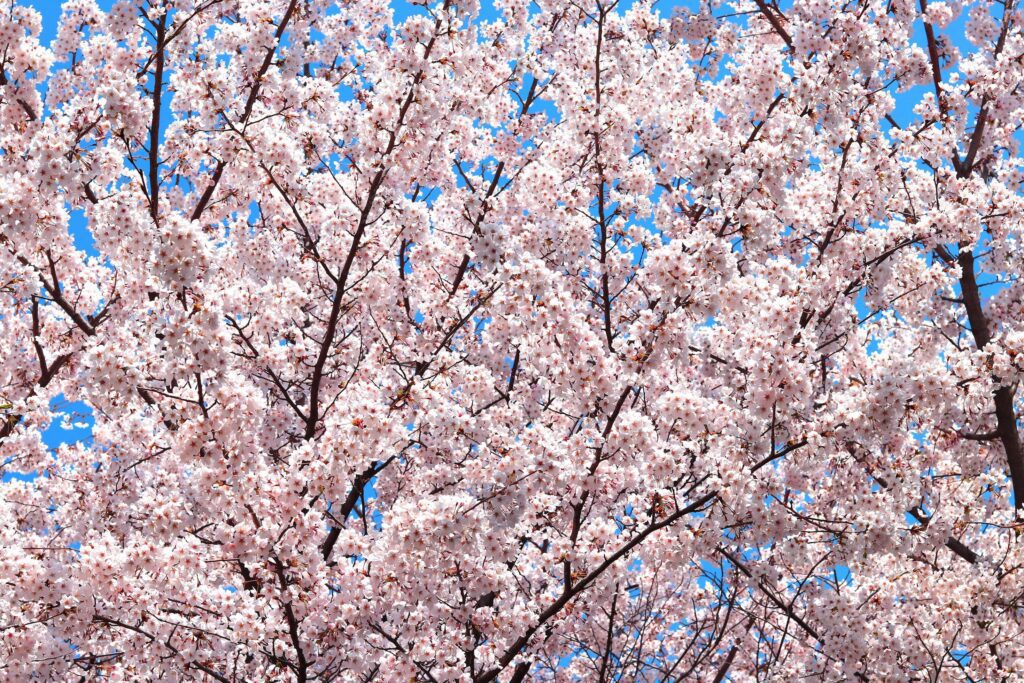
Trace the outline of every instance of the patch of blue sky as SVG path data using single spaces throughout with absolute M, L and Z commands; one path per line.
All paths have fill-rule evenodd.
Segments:
M 67 444 L 77 443 L 90 440 L 95 422 L 95 417 L 92 408 L 82 401 L 67 401 L 62 394 L 51 400 L 50 407 L 61 418 L 53 420 L 43 434 L 44 442 L 52 449 Z
M 92 430 L 95 420 L 92 409 L 86 404 L 80 401 L 74 402 L 67 401 L 62 394 L 51 399 L 50 406 L 55 418 L 43 432 L 42 439 L 52 456 L 56 458 L 56 450 L 64 445 L 78 443 L 88 443 L 92 437 Z M 12 481 L 32 481 L 41 474 L 35 470 L 27 470 L 7 469 L 17 466 L 17 456 L 12 456 L 3 463 L 3 474 L 0 480 L 4 483 Z
M 88 256 L 93 257 L 101 257 L 100 253 L 96 248 L 93 236 L 89 228 L 87 215 L 83 209 L 75 209 L 69 213 L 69 231 L 72 237 L 75 248 L 83 252 Z
M 698 562 L 703 574 L 696 579 L 698 587 L 704 590 L 710 590 L 721 586 L 726 572 L 731 565 L 726 561 L 719 563 L 713 562 L 707 559 L 700 559 Z

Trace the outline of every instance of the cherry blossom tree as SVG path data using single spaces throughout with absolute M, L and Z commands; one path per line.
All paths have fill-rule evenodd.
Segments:
M 121 0 L 104 10 L 93 0 L 66 0 L 55 40 L 43 46 L 38 11 L 4 0 L 0 22 L 0 399 L 0 493 L 0 679 L 7 681 L 460 681 L 470 683 L 541 681 L 1019 680 L 1024 673 L 1024 465 L 1020 429 L 1024 344 L 1023 244 L 1024 16 L 1014 1 L 832 0 L 710 2 L 674 11 L 649 0 L 501 0 L 483 12 L 475 0 L 431 2 L 398 19 L 387 0 Z M 93 416 L 89 438 L 54 448 L 42 437 L 73 402 Z

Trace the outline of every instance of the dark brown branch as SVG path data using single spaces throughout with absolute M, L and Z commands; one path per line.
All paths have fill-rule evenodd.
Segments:
M 932 24 L 925 20 L 924 27 L 926 39 L 934 89 L 937 102 L 936 103 L 940 113 L 944 118 L 948 116 L 948 106 L 946 97 L 942 94 L 942 75 L 940 63 L 940 56 L 937 39 Z M 951 160 L 958 174 L 962 172 L 964 167 L 959 158 L 957 151 L 953 148 Z M 921 12 L 925 14 L 927 10 L 927 0 L 919 0 Z
M 972 550 L 956 538 L 951 536 L 947 538 L 945 545 L 954 553 L 971 564 L 976 564 L 978 560 L 978 555 Z M 923 525 L 927 525 L 931 518 L 924 516 L 917 507 L 908 512 Z
M 275 33 L 273 44 L 267 52 L 254 78 L 239 121 L 244 129 L 250 118 L 255 104 L 258 98 L 263 81 L 268 71 L 292 16 L 298 4 L 298 0 L 291 0 Z M 226 164 L 225 160 L 219 160 L 212 176 L 211 181 L 204 191 L 191 216 L 191 220 L 198 220 L 206 209 L 221 178 Z
M 1001 385 L 993 392 L 997 425 L 997 432 L 1005 452 L 1014 494 L 1015 507 L 1019 510 L 1024 508 L 1024 460 L 1014 406 L 1014 387 Z M 979 350 L 984 350 L 991 340 L 992 335 L 980 296 L 975 273 L 975 257 L 970 250 L 964 249 L 958 254 L 957 261 L 961 268 L 960 281 L 963 303 L 967 313 L 971 333 Z
M 702 496 L 689 505 L 678 510 L 661 521 L 652 524 L 631 539 L 578 582 L 571 586 L 567 586 L 560 597 L 539 615 L 537 622 L 529 627 L 505 652 L 499 659 L 496 666 L 478 677 L 474 683 L 488 683 L 497 679 L 500 674 L 529 643 L 533 636 L 541 627 L 555 616 L 573 599 L 585 591 L 610 567 L 654 533 L 673 524 L 683 517 L 701 510 L 718 496 L 717 491 Z
M 793 610 L 792 606 L 787 604 L 770 588 L 762 581 L 758 581 L 757 585 L 766 596 L 795 623 L 802 628 L 805 632 L 816 640 L 821 642 L 821 635 Z M 753 578 L 752 574 L 745 564 L 733 555 L 723 548 L 719 546 L 718 551 L 735 566 L 748 578 Z
M 760 461 L 751 468 L 751 473 L 755 473 L 760 469 L 772 462 L 808 444 L 806 437 L 799 440 L 788 444 L 782 449 L 771 454 Z
M 295 616 L 291 601 L 282 600 L 282 607 L 288 626 L 290 640 L 296 655 L 296 662 L 292 667 L 295 673 L 297 683 L 306 683 L 308 679 L 308 670 L 309 664 L 306 657 L 299 632 L 299 622 Z M 282 594 L 287 595 L 288 583 L 284 573 L 283 565 L 277 560 L 276 569 Z
M 91 336 L 96 334 L 95 328 L 79 314 L 72 304 L 63 296 L 56 271 L 56 264 L 52 256 L 51 252 L 47 251 L 48 266 L 52 282 L 48 282 L 41 272 L 39 278 L 44 288 L 52 300 L 59 305 L 72 320 L 86 335 Z M 27 260 L 20 258 L 23 263 L 28 264 Z
M 360 218 L 345 261 L 338 276 L 337 287 L 329 316 L 325 333 L 312 374 L 309 404 L 309 411 L 304 438 L 309 441 L 316 434 L 316 427 L 320 418 L 320 391 L 327 360 L 333 343 L 342 309 L 342 301 L 346 292 L 346 286 L 356 254 L 360 246 L 363 235 L 369 222 L 369 217 L 377 194 L 385 175 L 384 170 L 379 170 L 371 181 L 366 200 L 360 214 Z
M 712 683 L 721 683 L 727 674 L 733 662 L 738 650 L 737 646 L 733 645 L 717 671 Z
M 152 102 L 152 109 L 149 142 L 149 177 L 150 209 L 153 220 L 157 223 L 159 216 L 159 198 L 160 180 L 159 176 L 160 130 L 166 44 L 165 45 L 167 14 L 165 11 L 154 25 L 156 33 L 155 60 Z
M 614 628 L 617 602 L 618 598 L 618 592 L 617 587 L 613 597 L 608 620 L 608 626 L 606 634 L 606 641 L 599 671 L 598 683 L 606 683 L 608 667 L 612 650 L 614 637 Z
M 768 21 L 774 30 L 783 40 L 788 47 L 792 49 L 792 41 L 791 37 L 783 26 L 780 20 L 781 12 L 777 14 L 778 10 L 771 7 L 763 0 L 755 0 L 758 7 L 761 13 Z
M 509 683 L 522 683 L 525 679 L 530 670 L 531 666 L 530 662 L 521 662 L 515 667 L 513 674 L 509 680 Z

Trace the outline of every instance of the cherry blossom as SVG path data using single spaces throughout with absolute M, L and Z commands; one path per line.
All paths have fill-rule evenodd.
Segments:
M 44 45 L 40 11 L 4 0 L 0 29 L 0 464 L 0 679 L 7 681 L 416 681 L 480 683 L 538 681 L 1017 680 L 1024 669 L 1022 379 L 1024 375 L 1024 166 L 1019 128 L 1024 112 L 1024 15 L 1013 1 L 706 1 L 675 11 L 651 0 L 423 2 L 400 14 L 386 0 L 119 0 L 66 0 L 54 39 Z M 56 446 L 51 430 L 84 424 L 88 435 Z

